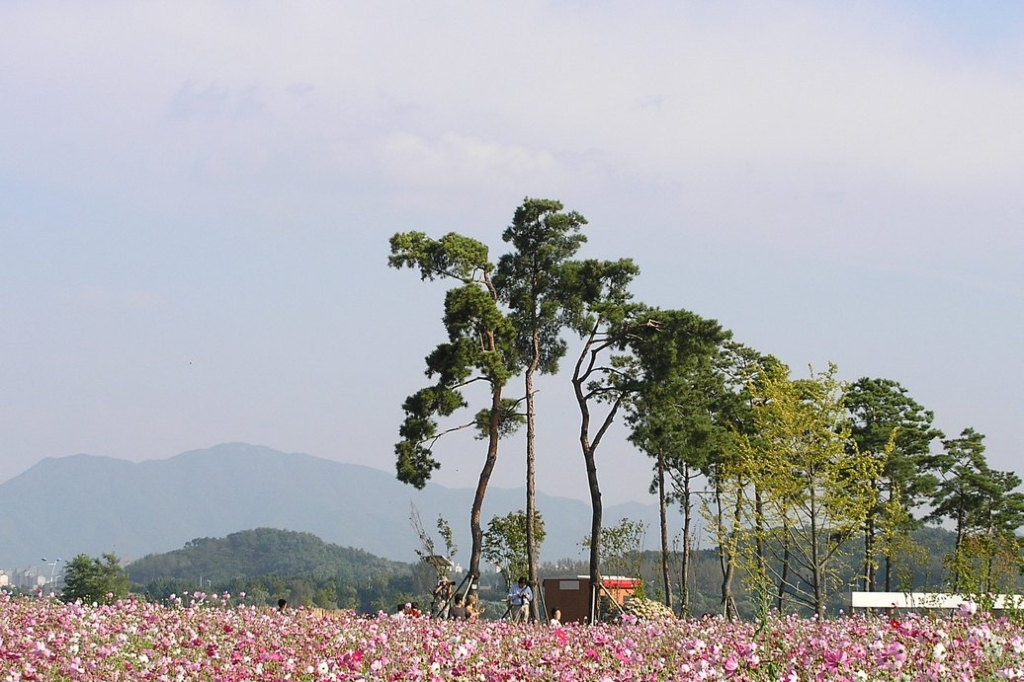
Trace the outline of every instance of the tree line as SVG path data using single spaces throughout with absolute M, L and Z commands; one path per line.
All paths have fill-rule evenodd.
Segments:
M 952 589 L 989 591 L 1020 568 L 1018 530 L 1024 521 L 1024 499 L 1017 474 L 991 469 L 984 456 L 983 435 L 968 427 L 951 439 L 933 426 L 933 416 L 895 380 L 865 377 L 851 383 L 839 381 L 835 365 L 797 378 L 781 360 L 737 342 L 719 323 L 683 309 L 664 309 L 636 301 L 630 289 L 640 270 L 632 260 L 578 259 L 587 219 L 554 200 L 526 198 L 500 236 L 510 249 L 495 260 L 483 242 L 452 232 L 435 239 L 417 231 L 397 233 L 390 240 L 389 266 L 417 270 L 422 280 L 448 283 L 441 317 L 448 336 L 425 355 L 427 384 L 406 398 L 395 451 L 397 475 L 400 481 L 422 488 L 441 464 L 434 453 L 443 436 L 470 429 L 481 439 L 484 456 L 469 517 L 472 544 L 469 571 L 478 577 L 486 540 L 480 513 L 503 438 L 525 428 L 526 492 L 523 533 L 529 582 L 538 585 L 538 515 L 535 504 L 536 412 L 534 382 L 537 374 L 555 374 L 572 347 L 571 383 L 579 416 L 579 443 L 590 492 L 592 520 L 589 538 L 590 615 L 596 617 L 604 525 L 597 454 L 614 421 L 620 417 L 629 427 L 629 441 L 652 458 L 652 485 L 662 509 L 660 535 L 663 596 L 666 604 L 685 614 L 690 612 L 691 530 L 698 515 L 715 538 L 720 577 L 718 608 L 728 617 L 737 617 L 737 582 L 766 609 L 807 609 L 822 616 L 842 581 L 836 568 L 843 556 L 859 555 L 857 579 L 863 590 L 891 589 L 914 530 L 926 522 L 952 524 L 957 539 L 946 564 Z M 666 508 L 677 503 L 683 511 L 682 577 L 673 593 Z
M 271 607 L 283 598 L 293 607 L 354 610 L 363 613 L 394 612 L 401 604 L 417 601 L 426 608 L 436 583 L 435 569 L 427 560 L 410 563 L 389 561 L 357 550 L 330 545 L 306 533 L 259 528 L 224 538 L 204 538 L 188 543 L 184 550 L 156 555 L 125 565 L 112 553 L 96 558 L 80 555 L 68 562 L 60 598 L 68 602 L 109 603 L 131 595 L 171 605 L 190 602 L 198 596 L 216 605 L 226 598 L 232 603 Z M 643 550 L 647 526 L 625 517 L 603 529 L 602 567 L 608 574 L 642 577 L 648 599 L 664 599 L 665 593 L 659 577 L 662 552 Z M 483 576 L 479 586 L 482 602 L 491 605 L 484 618 L 500 617 L 510 579 L 523 574 L 525 563 L 524 519 L 522 510 L 492 519 L 485 533 L 485 555 L 491 563 L 506 561 L 507 570 Z M 942 586 L 947 569 L 942 558 L 951 554 L 957 538 L 954 531 L 925 526 L 911 534 L 915 549 L 901 548 L 902 567 L 895 578 L 898 591 L 936 590 Z M 691 614 L 700 615 L 718 610 L 720 582 L 717 550 L 706 537 L 692 549 L 686 585 L 690 595 Z M 573 578 L 588 571 L 588 561 L 564 558 L 540 563 L 539 572 L 545 578 Z M 846 584 L 857 580 L 861 569 L 854 555 L 844 555 L 833 565 L 837 576 Z M 744 618 L 756 617 L 760 604 L 754 591 L 740 591 L 736 596 L 737 614 Z M 672 567 L 673 590 L 682 587 L 682 555 L 677 541 L 667 557 Z M 828 609 L 833 614 L 846 607 L 846 594 L 835 593 L 829 596 Z M 196 576 L 196 568 L 218 565 L 227 568 Z M 589 546 L 589 537 L 583 537 L 580 545 Z M 245 543 L 236 542 L 239 535 L 245 536 Z M 330 557 L 347 557 L 338 563 Z

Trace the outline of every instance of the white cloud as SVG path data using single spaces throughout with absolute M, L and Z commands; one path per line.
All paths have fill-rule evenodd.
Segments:
M 99 140 L 110 146 L 110 158 L 131 164 L 130 153 L 116 146 L 143 142 L 171 155 L 212 145 L 257 144 L 239 118 L 256 117 L 261 143 L 286 148 L 308 137 L 335 139 L 374 129 L 391 139 L 407 135 L 436 140 L 435 147 L 470 149 L 458 138 L 541 155 L 563 150 L 580 154 L 597 149 L 633 173 L 724 172 L 743 164 L 814 167 L 824 161 L 858 174 L 945 185 L 998 183 L 1024 170 L 1024 86 L 1019 75 L 973 59 L 935 59 L 927 32 L 883 24 L 884 14 L 804 4 L 769 10 L 744 2 L 719 13 L 651 3 L 627 12 L 604 6 L 554 7 L 535 2 L 504 8 L 441 6 L 429 12 L 413 3 L 383 3 L 372 9 L 313 3 L 279 9 L 258 2 L 244 12 L 232 5 L 144 6 L 31 17 L 6 56 L 28 53 L 21 75 L 2 76 L 5 88 L 15 84 L 50 117 L 64 117 L 62 144 L 74 139 L 85 145 L 84 154 L 99 156 Z M 182 138 L 170 123 L 153 120 L 158 110 L 183 118 L 213 119 L 204 133 Z M 302 87 L 312 95 L 301 108 L 289 93 Z M 36 139 L 37 149 L 52 150 L 43 139 Z
M 439 187 L 464 187 L 468 184 L 509 182 L 520 185 L 528 179 L 535 182 L 562 170 L 551 153 L 541 150 L 532 150 L 519 145 L 505 145 L 455 133 L 446 133 L 435 139 L 428 139 L 411 133 L 398 132 L 387 135 L 380 143 L 380 161 L 386 166 L 387 172 L 406 182 Z

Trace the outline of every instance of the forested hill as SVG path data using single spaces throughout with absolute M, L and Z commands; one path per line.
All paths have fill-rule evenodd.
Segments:
M 166 553 L 148 555 L 128 565 L 129 576 L 134 582 L 143 583 L 158 579 L 209 580 L 215 585 L 225 583 L 234 579 L 267 576 L 309 576 L 315 578 L 336 578 L 343 581 L 355 581 L 367 575 L 385 575 L 410 572 L 410 564 L 383 559 L 365 551 L 327 543 L 311 533 L 264 528 L 233 533 L 223 538 L 199 538 L 188 542 L 184 548 Z

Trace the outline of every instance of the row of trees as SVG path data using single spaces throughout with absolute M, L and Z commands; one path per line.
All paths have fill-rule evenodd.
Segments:
M 1016 491 L 1022 480 L 1013 473 L 991 470 L 984 457 L 983 437 L 970 428 L 950 440 L 932 426 L 933 415 L 915 402 L 897 382 L 864 378 L 850 385 L 837 381 L 835 366 L 804 379 L 790 379 L 788 368 L 771 358 L 761 358 L 737 389 L 706 393 L 700 414 L 711 418 L 706 432 L 717 445 L 709 449 L 677 448 L 667 460 L 674 494 L 686 510 L 693 508 L 693 479 L 699 475 L 708 488 L 700 506 L 717 543 L 723 575 L 721 601 L 728 616 L 737 614 L 732 583 L 740 566 L 761 599 L 762 610 L 801 607 L 822 616 L 834 591 L 848 586 L 834 566 L 860 544 L 861 568 L 859 588 L 893 590 L 899 557 L 911 554 L 911 532 L 927 521 L 952 523 L 957 539 L 948 560 L 951 590 L 985 593 L 1016 584 L 1021 566 L 1018 530 L 1024 522 L 1024 495 Z M 694 428 L 664 430 L 676 437 L 694 434 Z M 637 412 L 636 423 L 644 423 L 651 415 Z
M 150 569 L 160 566 L 166 571 L 155 577 L 152 570 L 135 571 L 136 561 L 124 567 L 114 554 L 93 558 L 81 554 L 69 563 L 62 600 L 105 603 L 125 597 L 131 577 L 131 592 L 145 599 L 175 604 L 182 598 L 187 604 L 197 592 L 214 595 L 230 595 L 233 603 L 269 606 L 284 598 L 293 607 L 350 608 L 365 613 L 390 612 L 406 602 L 431 603 L 431 593 L 436 584 L 435 567 L 425 560 L 411 564 L 392 562 L 368 555 L 339 565 L 316 543 L 308 542 L 296 532 L 262 530 L 248 536 L 261 544 L 264 561 L 256 560 L 242 546 L 208 538 L 189 544 L 188 552 L 196 556 L 184 570 L 176 569 L 174 563 L 150 562 Z M 488 561 L 507 567 L 499 574 L 487 573 L 480 582 L 480 599 L 495 606 L 484 617 L 495 618 L 502 614 L 501 602 L 515 578 L 525 573 L 526 560 L 524 515 L 523 510 L 492 518 L 484 534 L 484 554 Z M 608 574 L 642 577 L 648 598 L 664 598 L 659 565 L 665 557 L 659 552 L 643 551 L 647 525 L 624 517 L 602 529 L 602 567 Z M 950 565 L 943 565 L 942 556 L 954 556 L 955 531 L 928 527 L 912 532 L 913 546 L 901 546 L 897 553 L 901 566 L 897 589 L 911 591 L 942 589 Z M 689 575 L 684 586 L 689 593 L 692 614 L 714 612 L 719 606 L 720 578 L 718 549 L 701 542 L 691 553 Z M 556 562 L 543 562 L 539 570 L 545 578 L 576 577 L 587 570 L 587 562 L 563 558 Z M 863 574 L 856 555 L 839 556 L 832 568 L 840 581 L 850 584 Z M 761 607 L 754 591 L 738 592 L 735 606 L 741 617 L 754 617 Z M 196 580 L 193 568 L 226 559 L 233 569 Z M 682 581 L 679 533 L 668 556 L 676 580 Z M 828 600 L 831 613 L 845 607 L 846 595 L 836 593 Z M 1024 585 L 1019 576 L 1004 576 L 1008 586 L 1018 591 Z M 976 559 L 977 548 L 969 539 L 964 555 Z M 543 541 L 543 520 L 538 518 L 538 543 Z M 747 577 L 742 566 L 738 573 L 742 583 Z M 590 537 L 583 537 L 580 544 L 589 548 Z M 298 542 L 281 542 L 289 534 Z M 388 564 L 388 570 L 380 571 L 381 562 Z M 283 572 L 291 565 L 299 572 Z M 442 556 L 431 551 L 423 556 Z M 225 549 L 236 556 L 224 556 Z
M 821 613 L 835 584 L 834 561 L 860 539 L 864 589 L 891 588 L 897 547 L 922 520 L 954 522 L 958 537 L 952 587 L 962 589 L 975 568 L 996 575 L 996 559 L 978 566 L 965 561 L 964 547 L 988 537 L 989 557 L 1017 555 L 1015 530 L 1024 522 L 1024 503 L 1015 474 L 990 470 L 985 461 L 981 435 L 968 428 L 951 440 L 932 426 L 933 417 L 892 380 L 866 378 L 849 385 L 837 380 L 835 367 L 795 380 L 783 363 L 734 341 L 729 331 L 686 310 L 663 310 L 634 301 L 629 287 L 640 271 L 631 260 L 576 259 L 586 219 L 553 200 L 525 199 L 502 236 L 511 249 L 494 263 L 485 244 L 453 232 L 435 240 L 418 231 L 392 236 L 389 265 L 417 269 L 423 279 L 450 282 L 442 316 L 448 337 L 426 356 L 426 373 L 431 383 L 407 398 L 395 456 L 398 479 L 421 488 L 440 465 L 433 452 L 442 435 L 474 428 L 487 447 L 470 515 L 472 545 L 469 571 L 478 577 L 485 539 L 480 512 L 502 439 L 526 425 L 525 540 L 529 581 L 536 586 L 538 532 L 534 490 L 536 416 L 533 381 L 538 373 L 556 373 L 574 335 L 579 341 L 570 379 L 579 412 L 579 441 L 591 496 L 590 575 L 595 591 L 601 577 L 602 507 L 596 453 L 617 415 L 625 417 L 633 444 L 653 458 L 653 483 L 662 507 L 661 543 L 665 600 L 674 606 L 668 563 L 667 504 L 679 503 L 683 511 L 683 574 L 687 576 L 692 523 L 700 513 L 715 534 L 722 576 L 721 605 L 728 616 L 736 615 L 734 585 L 738 571 L 749 577 L 766 607 L 799 604 Z M 486 399 L 474 410 L 472 386 L 486 386 Z M 507 395 L 516 376 L 523 380 L 522 396 Z M 689 611 L 684 578 L 679 610 Z M 931 453 L 934 442 L 942 442 L 942 453 Z M 595 616 L 596 594 L 591 594 L 591 617 Z

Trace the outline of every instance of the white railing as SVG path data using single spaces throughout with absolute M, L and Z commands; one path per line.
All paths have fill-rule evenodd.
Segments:
M 850 605 L 852 609 L 864 608 L 881 609 L 893 608 L 908 609 L 956 609 L 966 603 L 976 603 L 977 599 L 969 595 L 950 593 L 900 592 L 851 592 Z M 1008 594 L 986 595 L 985 601 L 990 602 L 992 610 L 1019 609 L 1024 608 L 1024 595 Z

